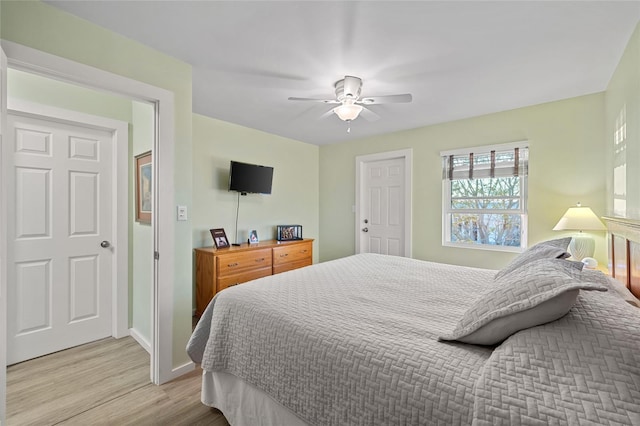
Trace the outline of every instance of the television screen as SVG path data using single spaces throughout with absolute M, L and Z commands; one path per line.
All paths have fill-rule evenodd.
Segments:
M 233 161 L 230 161 L 229 191 L 237 191 L 243 193 L 252 193 L 271 194 L 273 171 L 273 167 L 257 165 Z

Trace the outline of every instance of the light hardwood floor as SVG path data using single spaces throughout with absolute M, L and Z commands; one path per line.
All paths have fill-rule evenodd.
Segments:
M 151 384 L 149 378 L 149 355 L 131 337 L 121 339 L 109 338 L 11 366 L 7 370 L 7 422 L 9 426 L 30 425 L 203 425 L 228 426 L 227 421 L 218 410 L 204 406 L 200 401 L 201 369 L 161 386 Z

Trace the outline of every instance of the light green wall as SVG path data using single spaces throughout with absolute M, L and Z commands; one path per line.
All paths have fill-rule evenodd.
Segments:
M 192 112 L 192 81 L 191 66 L 157 51 L 43 3 L 34 1 L 3 1 L 0 28 L 0 36 L 4 39 L 146 83 L 173 92 L 175 105 L 175 121 L 174 182 L 175 194 L 174 205 L 191 206 Z M 192 288 L 192 234 L 190 221 L 175 223 L 175 246 L 172 251 L 163 254 L 173 258 L 175 265 L 174 286 L 173 351 L 173 366 L 177 367 L 189 362 L 185 349 L 191 330 Z
M 239 198 L 238 234 L 241 241 L 247 240 L 249 230 L 256 229 L 261 240 L 275 239 L 275 227 L 279 224 L 298 224 L 303 226 L 303 237 L 314 238 L 314 260 L 318 261 L 319 225 L 319 198 L 318 147 L 256 130 L 213 119 L 193 113 L 193 187 L 194 195 L 192 214 L 194 247 L 212 246 L 213 242 L 209 230 L 213 228 L 224 228 L 230 243 L 235 241 L 234 235 L 238 192 L 228 192 L 229 164 L 231 160 L 274 167 L 272 195 L 249 194 Z
M 153 278 L 152 274 L 153 262 L 153 232 L 150 224 L 135 222 L 135 188 L 136 184 L 135 175 L 135 161 L 131 161 L 130 170 L 130 214 L 131 218 L 129 222 L 132 228 L 130 233 L 131 243 L 131 264 L 132 277 L 130 281 L 132 310 L 131 314 L 131 326 L 147 343 L 151 343 L 151 318 L 152 314 L 151 301 Z M 132 102 L 132 151 L 130 158 L 151 150 L 153 145 L 154 119 L 155 108 L 151 104 L 139 102 Z
M 597 215 L 605 214 L 604 127 L 604 95 L 600 93 L 581 97 L 369 138 L 346 143 L 320 147 L 320 197 L 321 261 L 353 254 L 355 249 L 355 229 L 352 207 L 355 203 L 355 156 L 408 148 L 413 149 L 413 257 L 432 261 L 496 269 L 501 268 L 514 257 L 513 253 L 443 247 L 441 243 L 442 223 L 441 201 L 442 196 L 440 151 L 459 148 L 528 140 L 530 145 L 528 230 L 529 244 L 564 235 L 551 230 L 568 207 L 579 201 L 593 209 Z M 593 233 L 597 240 L 596 258 L 601 262 L 606 261 L 606 246 L 603 233 Z
M 605 139 L 607 154 L 607 215 L 614 215 L 613 204 L 613 178 L 616 120 L 621 110 L 626 109 L 626 141 L 619 145 L 619 149 L 624 147 L 626 159 L 626 212 L 617 214 L 632 219 L 640 219 L 640 191 L 638 183 L 640 179 L 640 42 L 640 24 L 636 29 L 631 38 L 608 86 L 606 93 L 606 135 Z
M 98 116 L 110 118 L 130 123 L 132 114 L 132 105 L 131 100 L 115 95 L 48 78 L 14 69 L 9 69 L 7 73 L 8 83 L 7 93 L 9 98 L 20 99 L 51 106 Z

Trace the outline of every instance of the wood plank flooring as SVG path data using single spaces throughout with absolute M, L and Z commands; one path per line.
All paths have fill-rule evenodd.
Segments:
M 7 422 L 9 426 L 34 425 L 201 425 L 228 426 L 226 419 L 218 410 L 204 406 L 200 401 L 201 371 L 198 367 L 194 372 L 161 386 L 151 385 L 149 377 L 149 355 L 131 337 L 119 339 L 109 338 L 11 366 L 7 370 Z

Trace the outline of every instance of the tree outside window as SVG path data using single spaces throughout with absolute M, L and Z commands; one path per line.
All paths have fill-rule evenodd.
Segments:
M 444 163 L 443 176 L 444 203 L 443 207 L 444 223 L 443 244 L 466 247 L 517 250 L 526 246 L 526 182 L 528 151 L 526 145 L 515 150 L 510 146 L 506 148 L 498 146 L 485 152 L 482 148 L 476 148 L 477 152 L 443 156 Z

